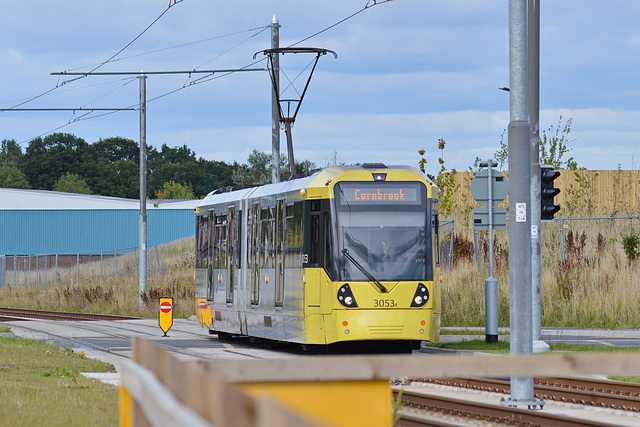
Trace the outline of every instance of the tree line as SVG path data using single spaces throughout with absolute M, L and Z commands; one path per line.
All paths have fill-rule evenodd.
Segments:
M 14 140 L 2 140 L 0 148 L 0 187 L 12 188 L 61 191 L 138 199 L 140 194 L 139 175 L 140 146 L 135 140 L 119 137 L 106 138 L 90 144 L 80 137 L 65 133 L 55 133 L 31 140 L 25 150 Z M 250 186 L 271 182 L 271 155 L 254 149 L 245 164 L 207 160 L 198 156 L 186 145 L 173 147 L 164 144 L 158 149 L 147 145 L 147 198 L 179 199 L 204 197 L 209 191 L 230 186 Z M 296 173 L 303 174 L 316 167 L 312 162 L 306 160 L 296 163 Z M 280 160 L 281 179 L 288 179 L 288 165 L 284 154 Z

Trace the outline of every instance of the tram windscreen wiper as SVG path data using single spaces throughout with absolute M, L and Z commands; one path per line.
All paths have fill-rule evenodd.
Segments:
M 348 252 L 348 251 L 345 247 L 342 252 L 346 258 L 354 264 L 368 279 L 378 287 L 381 292 L 386 293 L 389 291 L 368 271 L 352 256 Z

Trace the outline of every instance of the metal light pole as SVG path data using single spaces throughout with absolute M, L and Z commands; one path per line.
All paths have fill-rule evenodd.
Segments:
M 531 215 L 532 271 L 531 281 L 532 293 L 532 335 L 534 352 L 549 351 L 549 346 L 541 340 L 541 181 L 539 157 L 539 58 L 540 42 L 539 38 L 540 22 L 540 0 L 528 0 L 528 88 L 528 102 L 530 122 L 531 166 Z
M 143 305 L 142 295 L 147 292 L 147 225 L 146 202 L 146 192 L 147 188 L 146 177 L 146 80 L 147 76 L 141 73 L 140 78 L 140 174 L 140 208 L 139 231 L 139 306 Z
M 508 131 L 509 197 L 509 261 L 510 299 L 510 350 L 513 355 L 532 354 L 531 300 L 531 199 L 530 192 L 531 164 L 530 131 L 528 108 L 527 8 L 527 0 L 509 0 L 510 115 Z M 533 377 L 511 377 L 511 400 L 503 401 L 503 405 L 512 406 L 522 405 L 533 406 L 539 404 L 533 397 Z
M 280 182 L 280 130 L 279 126 L 280 118 L 279 93 L 279 56 L 275 55 L 272 62 L 273 66 L 272 102 L 272 183 Z M 271 28 L 271 49 L 279 49 L 279 30 L 280 26 L 275 14 L 272 19 Z

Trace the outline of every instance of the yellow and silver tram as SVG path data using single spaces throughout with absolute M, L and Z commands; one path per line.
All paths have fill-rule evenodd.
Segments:
M 406 166 L 386 166 L 382 164 L 365 164 L 361 166 L 330 167 L 303 178 L 228 192 L 215 191 L 206 196 L 196 209 L 196 271 L 198 316 L 202 324 L 222 338 L 238 335 L 305 345 L 326 345 L 343 342 L 370 342 L 385 341 L 415 345 L 422 341 L 438 342 L 441 304 L 438 233 L 437 187 L 415 168 Z

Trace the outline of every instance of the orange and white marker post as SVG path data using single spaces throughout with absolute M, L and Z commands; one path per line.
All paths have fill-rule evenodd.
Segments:
M 164 297 L 160 299 L 159 325 L 163 332 L 165 337 L 166 336 L 173 323 L 173 299 L 169 297 Z

